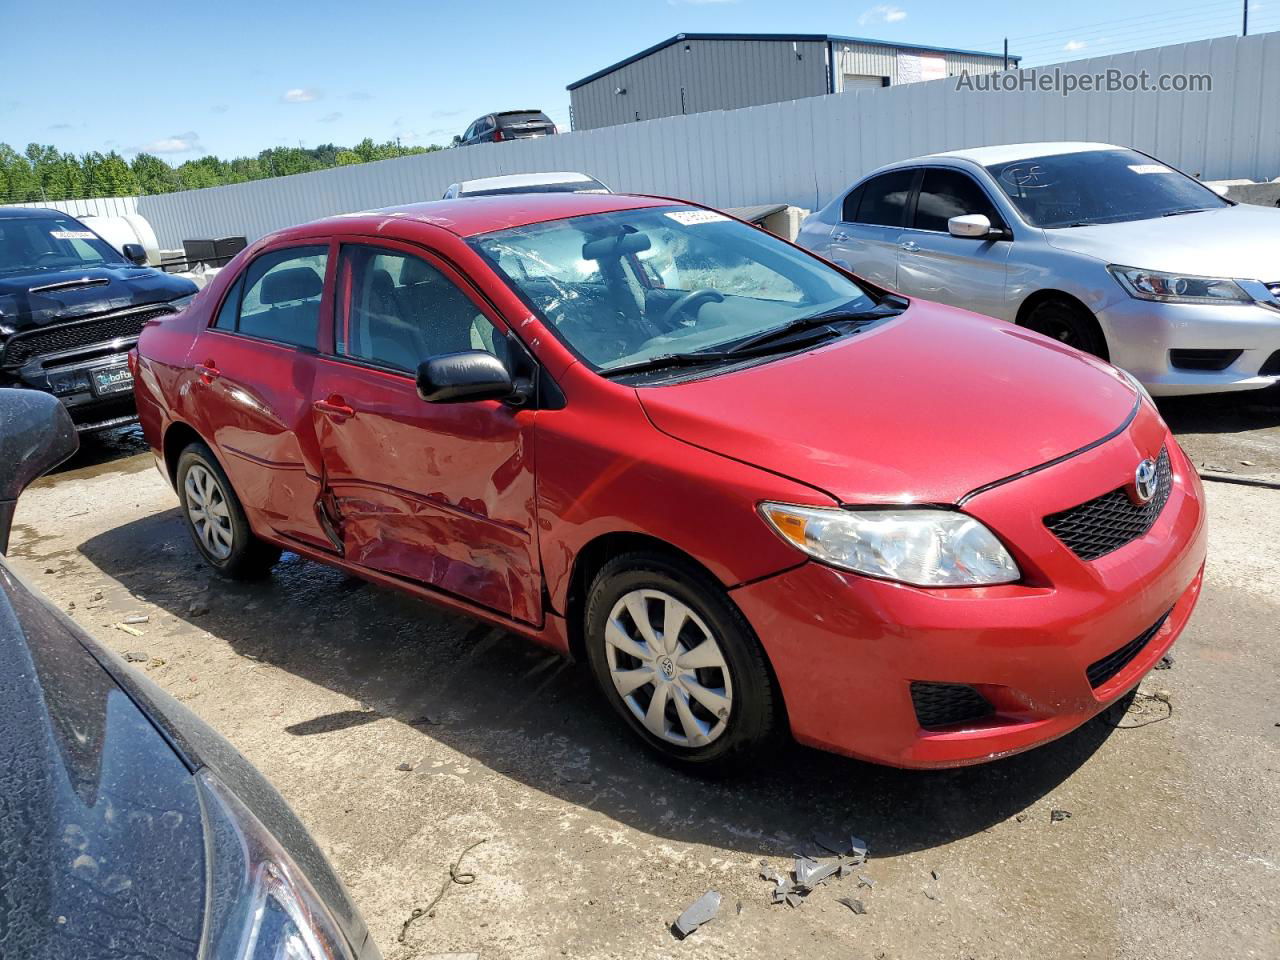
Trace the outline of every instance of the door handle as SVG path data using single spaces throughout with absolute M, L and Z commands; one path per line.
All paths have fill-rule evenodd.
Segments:
M 202 364 L 196 364 L 193 369 L 203 383 L 209 384 L 220 376 L 220 372 L 216 367 L 214 361 L 211 359 Z
M 900 244 L 900 248 L 904 251 L 909 252 L 916 252 L 920 249 L 918 244 L 913 241 L 905 241 Z
M 350 406 L 346 404 L 342 397 L 335 395 L 331 395 L 327 398 L 313 403 L 313 409 L 341 421 L 355 416 L 355 410 Z

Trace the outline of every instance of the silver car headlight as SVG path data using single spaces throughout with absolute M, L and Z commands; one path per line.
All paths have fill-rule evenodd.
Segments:
M 1124 289 L 1134 298 L 1151 301 L 1198 303 L 1246 303 L 1254 300 L 1235 280 L 1167 273 L 1111 264 L 1108 269 Z
M 197 777 L 206 823 L 206 842 L 210 888 L 200 957 L 209 960 L 356 960 L 326 905 L 282 846 L 254 815 L 220 780 L 205 769 Z M 361 958 L 376 957 L 376 950 Z
M 982 586 L 1014 582 L 1021 576 L 1016 563 L 996 536 L 978 520 L 957 511 L 938 509 L 879 509 L 851 510 L 767 502 L 760 505 L 760 513 L 779 536 L 813 558 L 832 566 L 876 577 L 926 587 Z

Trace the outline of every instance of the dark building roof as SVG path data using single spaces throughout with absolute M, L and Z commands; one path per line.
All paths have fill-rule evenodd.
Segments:
M 746 34 L 724 33 L 681 33 L 669 38 L 568 85 L 567 89 L 571 91 L 606 75 L 622 67 L 638 61 L 674 44 L 689 40 L 764 41 L 843 43 L 854 43 L 888 48 L 937 53 L 1002 58 L 1004 54 L 951 48 L 947 48 L 836 35 L 814 34 Z M 1009 54 L 1010 63 L 1016 63 L 1022 58 Z

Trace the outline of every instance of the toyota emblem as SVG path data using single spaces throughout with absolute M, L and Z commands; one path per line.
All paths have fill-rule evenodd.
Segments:
M 1157 486 L 1157 467 L 1155 461 L 1145 458 L 1137 467 L 1135 473 L 1135 491 L 1138 499 L 1143 503 L 1150 502 L 1156 492 Z

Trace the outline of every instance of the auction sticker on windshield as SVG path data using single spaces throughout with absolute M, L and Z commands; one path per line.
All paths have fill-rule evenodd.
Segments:
M 55 239 L 72 240 L 78 239 L 83 240 L 90 240 L 96 238 L 96 234 L 90 231 L 56 230 L 50 232 L 50 236 Z
M 688 226 L 730 220 L 727 216 L 711 211 L 695 210 L 677 211 L 665 213 L 667 217 L 683 225 Z

